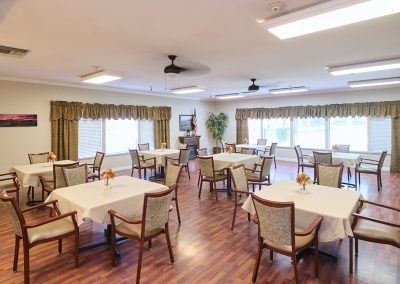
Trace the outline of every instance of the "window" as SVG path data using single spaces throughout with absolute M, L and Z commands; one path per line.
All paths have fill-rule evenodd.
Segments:
M 154 148 L 154 121 L 152 120 L 140 120 L 139 123 L 139 132 L 140 142 L 138 143 L 149 143 L 149 145 L 150 149 Z
M 330 142 L 329 149 L 335 144 L 346 144 L 350 145 L 350 151 L 368 151 L 368 121 L 367 117 L 345 117 L 341 118 L 335 117 L 337 118 L 330 118 Z
M 111 120 L 105 120 L 105 126 L 106 139 L 105 148 L 106 154 L 113 154 L 124 153 L 128 151 L 128 149 L 137 148 L 138 140 L 138 120 L 117 119 L 119 120 L 109 119 Z
M 268 144 L 274 142 L 278 143 L 279 146 L 290 147 L 290 119 L 288 118 L 283 119 L 279 118 L 277 119 L 264 119 L 262 125 L 263 123 L 263 138 L 266 139 Z
M 386 150 L 390 153 L 391 151 L 391 117 L 371 117 L 370 120 L 370 147 L 369 152 L 380 152 Z
M 309 118 L 303 119 L 295 118 L 294 121 L 294 132 L 293 130 L 294 137 L 294 141 L 295 145 L 299 145 L 303 148 L 325 149 L 325 136 L 326 138 L 325 131 L 325 118 Z
M 80 159 L 85 158 L 93 157 L 97 151 L 102 151 L 103 147 L 102 138 L 102 120 L 80 119 L 78 129 L 78 156 Z
M 263 122 L 259 119 L 250 119 L 248 120 L 249 136 L 249 144 L 257 144 L 257 139 L 261 139 L 262 138 L 261 127 L 261 122 Z

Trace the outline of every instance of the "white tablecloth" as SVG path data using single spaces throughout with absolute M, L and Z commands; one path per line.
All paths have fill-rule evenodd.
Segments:
M 179 156 L 180 151 L 179 150 L 171 149 L 163 149 L 165 150 L 159 149 L 155 149 L 153 150 L 139 151 L 139 155 L 143 155 L 145 160 L 146 159 L 155 157 L 157 165 L 160 165 L 165 166 L 165 159 L 166 157 L 173 158 L 178 158 Z
M 45 163 L 32 164 L 13 166 L 10 171 L 15 171 L 20 182 L 24 187 L 31 186 L 37 186 L 39 182 L 38 177 L 39 175 L 47 176 L 52 175 L 53 171 L 53 163 L 49 162 Z M 54 162 L 54 164 L 69 164 L 75 162 L 71 160 L 63 160 Z
M 83 184 L 74 186 L 56 189 L 49 195 L 46 201 L 58 200 L 58 207 L 62 213 L 73 211 L 77 211 L 77 219 L 78 225 L 83 224 L 85 218 L 91 219 L 93 222 L 106 224 L 110 223 L 108 211 L 112 209 L 117 211 L 131 218 L 140 217 L 142 214 L 144 198 L 144 193 L 161 191 L 168 189 L 164 185 L 128 176 L 117 176 L 112 181 L 112 188 L 108 190 L 104 190 L 103 180 Z
M 239 153 L 241 150 L 241 148 L 249 148 L 256 149 L 256 151 L 259 150 L 265 151 L 267 148 L 267 146 L 265 145 L 249 144 L 238 144 L 236 145 L 236 149 Z
M 260 160 L 259 156 L 255 155 L 249 155 L 237 153 L 218 153 L 220 154 L 215 154 L 213 155 L 215 170 L 220 170 L 234 166 L 244 164 L 246 168 L 253 168 L 255 162 L 259 164 Z
M 344 167 L 355 167 L 358 161 L 360 161 L 360 154 L 352 153 L 333 152 L 332 155 L 332 163 L 334 164 L 343 163 Z M 307 156 L 308 161 L 314 162 L 314 158 L 312 154 Z
M 342 189 L 316 185 L 309 185 L 310 193 L 301 193 L 297 184 L 293 181 L 284 180 L 269 186 L 264 186 L 261 191 L 255 193 L 256 195 L 269 200 L 283 202 L 294 201 L 295 205 L 295 213 L 296 227 L 305 228 L 312 222 L 316 215 L 321 215 L 323 219 L 319 233 L 319 240 L 322 242 L 328 242 L 341 239 L 347 236 L 352 236 L 351 224 L 352 220 L 352 213 L 355 212 L 359 205 L 359 200 L 363 198 L 360 192 Z M 251 214 L 255 214 L 255 208 L 250 196 L 243 205 L 242 208 Z

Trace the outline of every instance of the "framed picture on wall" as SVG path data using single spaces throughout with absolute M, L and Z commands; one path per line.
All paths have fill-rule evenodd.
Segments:
M 186 130 L 192 131 L 193 129 L 192 121 L 193 119 L 193 115 L 179 115 L 179 131 L 188 131 Z
M 0 127 L 30 127 L 37 126 L 37 115 L 35 114 L 0 114 Z

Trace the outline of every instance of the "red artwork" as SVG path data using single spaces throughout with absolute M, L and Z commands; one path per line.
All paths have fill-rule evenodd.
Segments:
M 37 126 L 37 115 L 35 114 L 0 114 L 0 127 L 22 127 Z

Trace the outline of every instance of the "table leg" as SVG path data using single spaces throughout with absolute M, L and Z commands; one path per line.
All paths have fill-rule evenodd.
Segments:
M 26 202 L 27 205 L 30 206 L 34 206 L 34 205 L 42 203 L 42 201 L 40 200 L 35 200 L 34 192 L 35 188 L 34 186 L 30 186 L 31 190 L 31 199 Z
M 305 253 L 314 253 L 314 250 L 316 250 L 312 247 L 308 247 L 308 248 L 298 253 L 297 253 L 296 257 L 298 261 L 299 260 L 303 257 L 304 257 Z M 318 250 L 318 254 L 322 256 L 328 257 L 329 258 L 335 262 L 337 262 L 338 258 L 336 255 L 329 253 L 324 251 Z
M 161 165 L 160 167 L 160 171 L 158 174 L 156 171 L 155 175 L 149 177 L 149 180 L 151 180 L 164 179 L 165 177 L 165 170 L 164 166 Z

